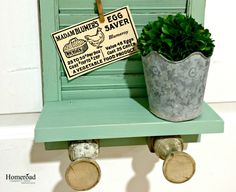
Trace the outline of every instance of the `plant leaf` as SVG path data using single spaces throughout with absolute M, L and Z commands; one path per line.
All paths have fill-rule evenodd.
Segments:
M 173 60 L 179 60 L 183 59 L 190 54 L 195 51 L 199 51 L 208 57 L 212 55 L 215 46 L 214 44 L 214 40 L 211 39 L 211 34 L 208 29 L 204 29 L 202 25 L 197 23 L 192 17 L 180 14 L 170 15 L 162 17 L 158 17 L 156 21 L 150 22 L 144 27 L 140 36 L 138 40 L 138 47 L 140 52 L 143 56 L 147 55 L 151 51 L 156 51 L 158 52 L 167 58 Z

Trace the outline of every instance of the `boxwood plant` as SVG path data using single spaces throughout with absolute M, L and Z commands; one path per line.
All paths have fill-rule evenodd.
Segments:
M 208 29 L 204 29 L 202 25 L 197 23 L 191 16 L 186 16 L 180 13 L 176 15 L 170 15 L 162 17 L 158 17 L 155 21 L 148 23 L 143 29 L 141 35 L 138 40 L 138 47 L 143 57 L 152 51 L 156 51 L 168 59 L 173 61 L 177 61 L 181 60 L 185 58 L 194 52 L 200 52 L 207 57 L 209 57 L 212 55 L 214 47 L 214 42 L 211 38 L 211 34 Z

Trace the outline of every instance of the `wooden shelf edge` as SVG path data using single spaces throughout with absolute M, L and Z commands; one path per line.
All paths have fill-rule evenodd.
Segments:
M 45 109 L 42 113 L 35 129 L 35 142 L 61 142 L 74 140 L 97 139 L 107 139 L 138 138 L 154 136 L 175 135 L 199 135 L 209 133 L 222 133 L 224 130 L 224 123 L 223 121 L 214 110 L 209 107 L 208 104 L 204 103 L 202 115 L 194 120 L 175 123 L 166 121 L 159 119 L 150 113 L 147 108 L 147 98 L 137 99 L 127 98 L 123 99 L 118 99 L 85 100 L 73 102 L 58 102 L 46 103 Z M 78 116 L 82 119 L 75 120 Z M 83 119 L 87 117 L 91 119 Z

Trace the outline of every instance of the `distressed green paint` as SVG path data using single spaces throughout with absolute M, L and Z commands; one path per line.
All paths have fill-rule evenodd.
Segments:
M 147 106 L 146 90 L 144 82 L 142 65 L 140 56 L 138 54 L 129 58 L 101 68 L 69 82 L 66 78 L 61 64 L 50 34 L 64 27 L 95 16 L 94 11 L 94 0 L 40 0 L 41 45 L 43 77 L 44 108 L 36 127 L 35 132 L 35 138 L 36 142 L 46 142 L 46 149 L 62 149 L 68 147 L 68 141 L 74 140 L 93 139 L 100 139 L 102 146 L 117 146 L 146 144 L 146 137 L 162 135 L 182 135 L 186 142 L 199 141 L 200 134 L 207 133 L 215 133 L 223 131 L 223 120 L 206 104 L 204 104 L 203 112 L 201 116 L 195 120 L 179 123 L 168 122 L 157 118 L 148 111 Z M 117 1 L 103 0 L 104 11 L 107 12 L 120 7 L 129 5 L 139 34 L 143 27 L 149 20 L 153 20 L 159 15 L 174 14 L 178 12 L 186 13 L 192 16 L 203 24 L 204 16 L 205 0 L 158 0 L 135 0 Z
M 41 34 L 41 44 L 42 66 L 43 86 L 44 102 L 52 101 L 56 101 L 60 100 L 61 96 L 61 92 L 60 91 L 61 89 L 59 72 L 60 70 L 58 54 L 57 53 L 51 37 L 51 33 L 57 30 L 58 30 L 59 26 L 58 13 L 58 1 L 56 0 L 40 0 L 40 16 L 41 28 L 40 26 Z

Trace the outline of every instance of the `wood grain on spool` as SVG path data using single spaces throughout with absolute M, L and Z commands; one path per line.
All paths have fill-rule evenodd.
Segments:
M 181 152 L 173 152 L 167 157 L 163 165 L 163 173 L 167 180 L 174 183 L 182 183 L 187 181 L 194 175 L 195 171 L 195 162 L 193 158 L 189 155 L 187 153 Z
M 66 180 L 69 185 L 74 189 L 80 191 L 88 190 L 95 186 L 99 181 L 101 176 L 101 171 L 99 166 L 95 161 L 87 159 L 82 159 L 72 162 L 70 165 L 67 169 L 65 175 Z

